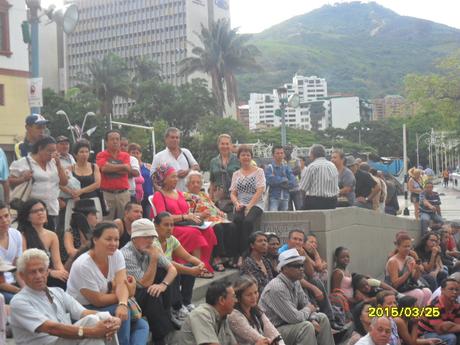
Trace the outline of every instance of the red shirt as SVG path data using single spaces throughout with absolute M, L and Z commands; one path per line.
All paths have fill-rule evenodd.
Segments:
M 451 235 L 450 234 L 448 238 L 449 240 L 447 244 L 447 248 L 450 252 L 451 251 L 457 250 L 457 246 L 454 236 Z
M 451 311 L 447 312 L 444 301 L 444 296 L 441 295 L 433 300 L 428 307 L 434 307 L 439 308 L 440 312 L 439 317 L 433 317 L 429 318 L 423 317 L 418 321 L 419 332 L 422 334 L 426 332 L 435 332 L 435 325 L 439 325 L 441 323 L 446 321 L 450 321 L 459 324 L 460 322 L 460 304 L 454 304 Z
M 101 170 L 101 181 L 100 188 L 103 190 L 113 191 L 114 190 L 129 190 L 128 174 L 127 172 L 123 173 L 102 173 L 102 167 L 108 163 L 115 164 L 130 164 L 130 157 L 128 153 L 124 152 L 120 152 L 115 156 L 114 156 L 106 150 L 105 150 L 98 153 L 96 157 L 96 163 Z

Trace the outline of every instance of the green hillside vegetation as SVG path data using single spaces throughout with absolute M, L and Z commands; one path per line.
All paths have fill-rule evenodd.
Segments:
M 239 90 L 242 101 L 247 99 L 249 92 L 269 92 L 278 86 L 290 81 L 295 73 L 303 75 L 316 75 L 327 79 L 329 92 L 341 92 L 352 93 L 366 98 L 379 97 L 388 94 L 403 93 L 403 77 L 410 73 L 425 73 L 434 71 L 438 59 L 447 55 L 460 47 L 460 30 L 425 20 L 400 15 L 375 3 L 352 2 L 343 4 L 327 5 L 306 14 L 295 17 L 253 36 L 250 42 L 256 45 L 262 53 L 260 58 L 264 71 L 260 73 L 238 74 Z

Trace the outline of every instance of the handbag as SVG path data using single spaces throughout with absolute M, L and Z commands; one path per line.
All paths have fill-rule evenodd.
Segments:
M 20 210 L 25 201 L 27 201 L 30 197 L 34 180 L 33 176 L 31 179 L 20 184 L 14 188 L 11 194 L 11 196 L 10 207 L 15 210 Z M 30 169 L 30 171 L 33 171 L 28 157 L 25 157 L 26 160 Z

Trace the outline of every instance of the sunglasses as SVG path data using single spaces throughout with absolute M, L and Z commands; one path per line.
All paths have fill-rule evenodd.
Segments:
M 298 269 L 302 269 L 304 265 L 302 264 L 304 263 L 298 263 L 294 264 L 290 264 L 286 265 L 287 267 L 292 268 Z

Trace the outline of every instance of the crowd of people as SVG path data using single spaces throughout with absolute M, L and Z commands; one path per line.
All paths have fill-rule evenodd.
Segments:
M 399 232 L 385 267 L 385 281 L 347 270 L 352 253 L 345 247 L 335 249 L 333 268 L 318 253 L 318 239 L 314 233 L 298 229 L 290 231 L 286 244 L 276 234 L 257 231 L 263 212 L 322 209 L 355 206 L 395 215 L 399 208 L 395 183 L 366 163 L 335 150 L 328 161 L 324 146 L 313 145 L 309 156 L 299 160 L 292 159 L 282 146 L 273 146 L 271 163 L 258 166 L 250 146 L 240 145 L 235 151 L 229 134 L 221 134 L 217 140 L 219 154 L 210 161 L 210 185 L 206 191 L 200 166 L 191 151 L 180 146 L 180 130 L 172 127 L 165 131 L 165 149 L 155 155 L 151 165 L 142 161 L 142 148 L 121 135 L 116 129 L 105 133 L 105 148 L 92 159 L 90 142 L 82 138 L 71 146 L 68 137 L 60 135 L 55 138 L 45 135 L 47 121 L 41 114 L 27 116 L 25 141 L 16 146 L 16 159 L 2 172 L 3 199 L 0 204 L 0 315 L 0 335 L 7 319 L 17 344 L 146 344 L 149 338 L 156 345 L 167 344 L 175 330 L 179 330 L 179 344 L 241 344 L 272 345 L 311 344 L 329 345 L 349 337 L 348 344 L 457 344 L 460 331 L 460 277 L 459 226 L 455 223 L 443 223 L 439 216 L 439 197 L 430 182 L 418 185 L 414 174 L 411 193 L 417 193 L 423 236 L 415 245 L 407 233 Z M 229 268 L 239 269 L 241 274 L 236 282 L 213 282 L 208 289 L 205 303 L 197 307 L 191 303 L 196 278 L 207 279 Z M 437 317 L 421 317 L 410 320 L 405 315 L 371 318 L 369 308 L 390 308 L 397 307 L 410 309 L 434 307 L 441 311 Z

